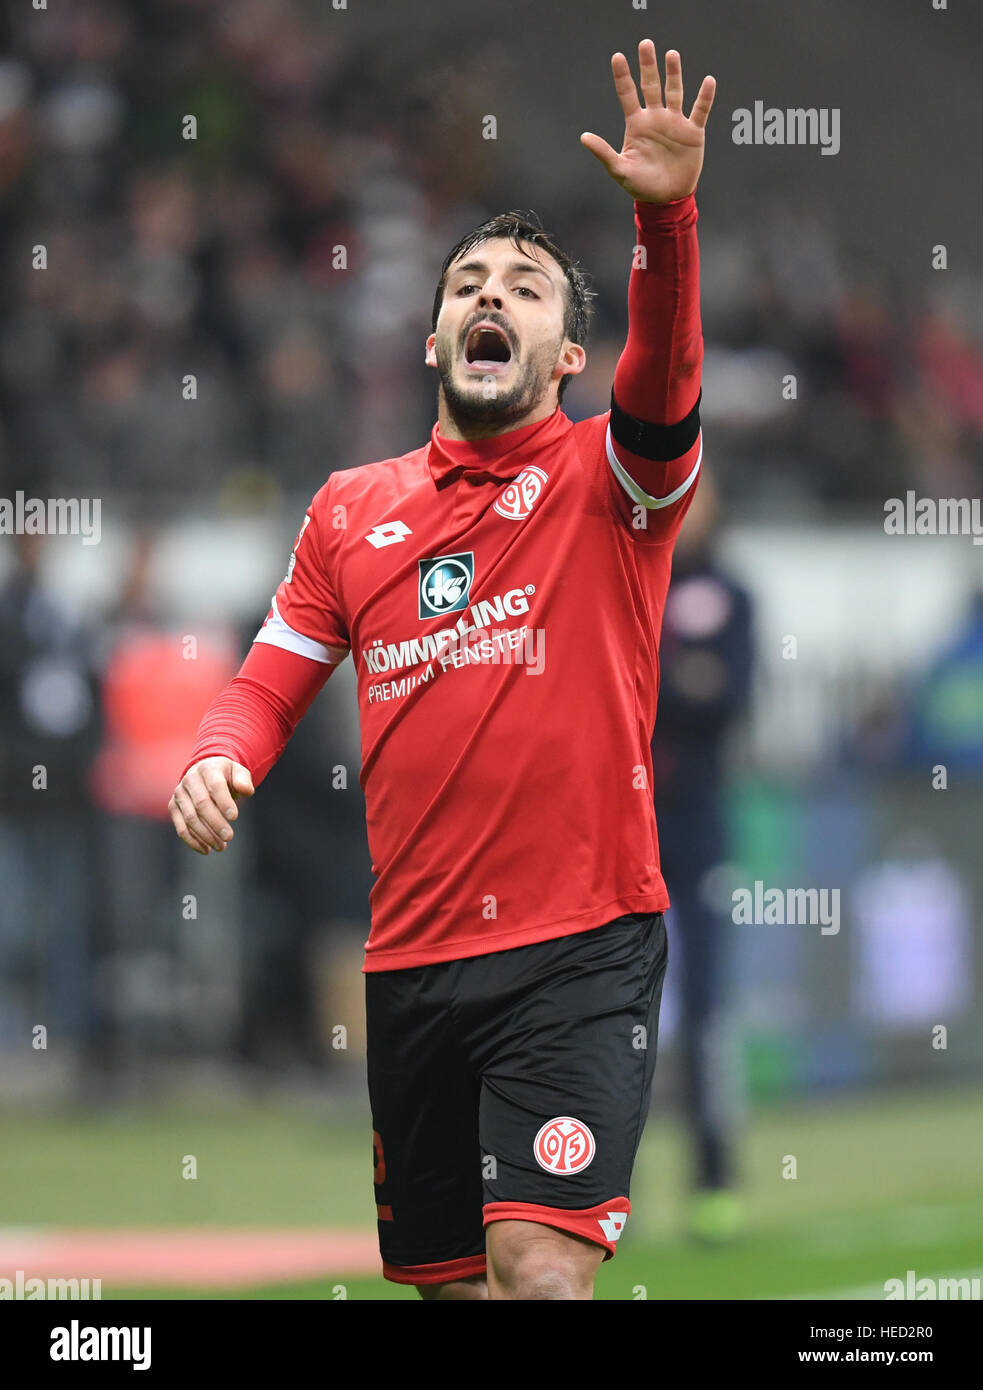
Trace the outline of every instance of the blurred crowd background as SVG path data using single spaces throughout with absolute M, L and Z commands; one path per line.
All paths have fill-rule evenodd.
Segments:
M 952 143 L 980 105 L 972 48 L 926 6 L 788 6 L 763 0 L 743 5 L 739 44 L 707 3 L 644 11 L 585 4 L 476 7 L 252 0 L 63 0 L 5 12 L 0 90 L 0 495 L 101 498 L 101 538 L 0 536 L 0 1086 L 37 1094 L 35 1025 L 47 1026 L 46 1083 L 54 1092 L 139 1087 L 203 1059 L 260 1080 L 359 1083 L 359 971 L 370 883 L 351 671 L 333 678 L 243 819 L 232 854 L 198 861 L 175 841 L 165 807 L 204 707 L 237 666 L 280 579 L 302 510 L 329 472 L 418 448 L 435 419 L 436 378 L 422 363 L 435 283 L 445 251 L 470 226 L 507 207 L 531 207 L 590 274 L 597 297 L 589 367 L 564 401 L 574 419 L 605 411 L 626 325 L 625 292 L 633 242 L 630 203 L 577 141 L 582 129 L 620 137 L 608 56 L 648 35 L 682 50 L 689 105 L 706 70 L 719 79 L 699 200 L 706 356 L 702 417 L 717 514 L 694 541 L 667 616 L 665 741 L 656 730 L 657 810 L 670 826 L 674 761 L 715 749 L 703 776 L 713 862 L 679 865 L 679 899 L 724 921 L 732 882 L 841 889 L 841 931 L 726 925 L 727 1026 L 752 1098 L 975 1074 L 980 1062 L 980 781 L 983 765 L 983 553 L 969 537 L 887 536 L 883 508 L 890 497 L 979 497 L 983 458 L 983 279 L 978 236 L 979 193 Z M 739 147 L 730 140 L 732 110 L 764 103 L 842 108 L 842 149 Z M 671 1089 L 691 997 L 669 971 L 658 1085 Z M 745 615 L 744 646 L 727 650 L 707 574 Z M 940 1060 L 929 1030 L 943 1022 L 960 1041 Z M 687 953 L 686 911 L 677 907 L 681 960 Z

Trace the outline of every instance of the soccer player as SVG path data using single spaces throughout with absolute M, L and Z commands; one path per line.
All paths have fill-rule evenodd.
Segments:
M 398 457 L 332 473 L 309 507 L 269 613 L 239 673 L 211 706 L 169 807 L 178 836 L 201 855 L 227 847 L 240 798 L 252 795 L 334 667 L 350 653 L 357 667 L 367 827 L 375 877 L 364 971 L 378 1228 L 384 1275 L 436 1299 L 591 1299 L 597 1267 L 613 1255 L 630 1211 L 629 1181 L 650 1098 L 667 943 L 663 915 L 669 901 L 659 867 L 649 741 L 656 714 L 659 633 L 675 536 L 694 492 L 702 455 L 699 409 L 702 356 L 695 199 L 715 81 L 707 76 L 687 118 L 679 53 L 666 53 L 664 97 L 654 43 L 644 40 L 638 50 L 642 104 L 625 55 L 615 53 L 611 68 L 626 122 L 621 153 L 590 132 L 580 140 L 633 200 L 636 241 L 628 283 L 629 339 L 616 367 L 610 411 L 574 424 L 561 408 L 562 392 L 584 367 L 590 296 L 581 271 L 533 220 L 509 212 L 479 226 L 447 255 L 437 289 L 425 361 L 439 373 L 438 419 L 426 444 Z

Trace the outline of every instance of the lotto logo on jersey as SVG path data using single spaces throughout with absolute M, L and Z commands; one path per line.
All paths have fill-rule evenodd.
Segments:
M 549 1121 L 539 1130 L 534 1142 L 534 1155 L 540 1166 L 550 1172 L 558 1174 L 573 1174 L 581 1171 L 588 1166 L 594 1157 L 596 1148 L 594 1138 L 589 1128 L 577 1119 L 570 1117 L 558 1117 Z
M 403 542 L 405 537 L 412 534 L 411 530 L 402 520 L 396 520 L 374 526 L 365 538 L 373 547 L 377 549 Z
M 501 515 L 513 520 L 521 520 L 529 516 L 545 485 L 548 481 L 548 475 L 541 469 L 535 466 L 531 466 L 522 470 L 515 480 L 502 489 L 492 508 Z
M 423 620 L 466 609 L 470 601 L 470 593 L 474 578 L 474 556 L 472 552 L 419 560 L 419 618 Z

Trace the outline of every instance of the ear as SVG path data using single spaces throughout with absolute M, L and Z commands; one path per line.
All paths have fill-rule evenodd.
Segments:
M 435 354 L 435 349 L 436 335 L 431 332 L 426 341 L 425 364 L 432 367 L 436 367 L 437 365 Z
M 587 357 L 585 349 L 580 345 L 571 342 L 567 340 L 558 361 L 555 371 L 556 375 L 561 376 L 569 375 L 574 376 L 580 374 L 586 366 Z

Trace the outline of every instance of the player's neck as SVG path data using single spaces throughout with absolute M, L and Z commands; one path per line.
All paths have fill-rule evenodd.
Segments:
M 438 414 L 439 433 L 445 440 L 472 441 L 493 438 L 548 419 L 556 412 L 558 401 L 548 398 L 530 409 L 525 415 L 500 423 L 459 420 L 452 415 L 441 390 L 439 395 Z

